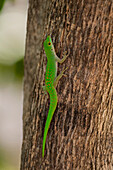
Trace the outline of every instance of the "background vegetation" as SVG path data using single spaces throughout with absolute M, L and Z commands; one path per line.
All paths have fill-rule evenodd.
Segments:
M 25 41 L 26 21 L 27 2 L 22 0 L 0 0 L 0 170 L 15 170 L 19 169 L 20 152 L 21 148 L 22 132 L 22 102 L 23 104 L 22 86 L 24 70 L 23 60 L 24 56 Z

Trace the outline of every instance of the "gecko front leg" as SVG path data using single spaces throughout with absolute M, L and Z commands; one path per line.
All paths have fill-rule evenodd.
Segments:
M 62 63 L 65 61 L 68 56 L 67 54 L 66 56 L 66 52 L 64 52 L 63 57 L 61 60 L 56 54 L 55 58 L 57 62 Z

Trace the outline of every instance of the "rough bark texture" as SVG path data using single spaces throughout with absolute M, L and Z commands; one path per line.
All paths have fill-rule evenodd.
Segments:
M 27 29 L 26 48 L 25 60 L 24 95 L 23 122 L 23 140 L 21 158 L 21 170 L 29 169 L 38 170 L 54 169 L 59 170 L 64 169 L 71 170 L 75 169 L 79 170 L 94 169 L 112 170 L 112 154 L 111 149 L 113 145 L 112 140 L 112 83 L 113 79 L 112 70 L 112 11 L 113 6 L 112 0 L 81 0 L 54 0 L 50 1 L 42 0 L 30 0 L 29 4 Z M 49 105 L 49 97 L 43 93 L 41 86 L 44 85 L 44 79 L 46 64 L 46 58 L 42 48 L 42 44 L 46 34 L 51 34 L 57 54 L 62 58 L 62 52 L 66 50 L 69 55 L 64 64 L 58 66 L 58 74 L 63 68 L 69 66 L 65 73 L 67 75 L 61 79 L 57 87 L 58 97 L 58 105 L 51 123 L 47 138 L 45 154 L 45 158 L 42 160 L 42 141 L 45 123 L 47 116 Z

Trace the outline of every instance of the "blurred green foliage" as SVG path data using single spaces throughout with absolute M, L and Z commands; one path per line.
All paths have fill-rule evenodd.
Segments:
M 3 61 L 1 59 L 0 66 L 0 85 L 3 84 L 8 85 L 8 82 L 10 82 L 12 83 L 12 80 L 14 84 L 15 80 L 18 84 L 22 83 L 22 81 L 24 73 L 24 63 L 23 59 L 24 60 L 22 56 L 20 56 L 20 55 L 24 55 L 23 53 L 19 55 L 19 54 L 18 53 L 17 51 L 13 56 L 14 56 L 15 60 L 10 60 L 12 61 L 11 63 L 13 64 L 9 64 L 9 61 L 7 61 L 7 57 L 2 52 L 1 54 L 5 62 L 1 62 Z M 18 156 L 15 156 L 16 159 L 14 161 L 14 157 L 13 154 L 12 154 L 4 147 L 0 144 L 0 170 L 16 170 L 20 168 L 18 168 L 19 166 L 17 162 L 16 161 L 18 160 L 16 160 Z M 6 0 L 0 0 L 0 15 L 2 14 L 4 7 L 5 9 L 4 4 L 8 1 Z M 13 2 L 17 0 L 7 0 Z M 6 49 L 5 47 L 5 50 L 9 50 L 8 48 Z M 10 59 L 10 54 L 8 54 L 8 55 Z M 17 55 L 21 57 L 19 57 L 17 59 Z M 5 22 L 7 23 L 8 22 L 4 21 Z M 9 26 L 8 23 L 7 26 Z M 2 91 L 2 88 L 1 89 Z
M 15 170 L 18 168 L 14 166 L 12 166 L 12 165 L 10 161 L 11 160 L 6 159 L 5 153 L 6 154 L 7 154 L 1 147 L 0 149 L 0 170 Z
M 24 70 L 23 57 L 20 57 L 20 60 L 17 60 L 15 63 L 11 64 L 7 63 L 9 62 L 4 63 L 0 63 L 0 84 L 1 82 L 5 83 L 3 82 L 7 83 L 9 81 L 16 81 L 14 80 L 19 81 L 17 80 L 22 81 L 23 76 L 24 74 Z M 6 0 L 0 0 L 0 11 L 1 13 L 4 6 L 4 4 L 8 1 Z M 17 1 L 15 0 L 7 0 L 11 2 Z M 5 56 L 4 57 L 5 59 Z
M 6 0 L 0 0 L 0 11 L 1 11 L 3 7 Z
M 13 64 L 8 65 L 6 62 L 6 64 L 0 63 L 0 83 L 2 82 L 6 82 L 14 80 L 14 81 L 17 80 L 21 81 L 23 77 L 24 73 L 24 69 L 23 58 L 21 58 L 21 59 L 17 61 Z M 5 2 L 8 2 L 5 0 L 0 0 L 0 11 L 1 13 L 4 6 Z M 13 2 L 16 0 L 7 0 Z
M 0 0 L 0 13 L 3 8 L 6 1 L 7 0 Z M 16 1 L 14 0 L 8 0 L 11 1 Z
M 2 82 L 15 81 L 19 81 L 17 80 L 21 81 L 22 81 L 22 80 L 24 73 L 24 62 L 22 58 L 21 60 L 20 60 L 15 63 L 11 65 L 0 64 L 0 83 Z

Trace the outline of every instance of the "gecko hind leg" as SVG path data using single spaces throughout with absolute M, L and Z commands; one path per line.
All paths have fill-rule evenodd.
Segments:
M 42 86 L 42 87 L 44 94 L 47 94 L 46 87 L 47 86 Z
M 65 70 L 67 70 L 68 67 L 66 67 L 66 68 L 62 70 L 60 74 L 56 77 L 54 81 L 53 86 L 56 88 L 57 85 L 59 80 L 60 80 L 62 76 L 66 76 L 67 75 L 63 74 Z

